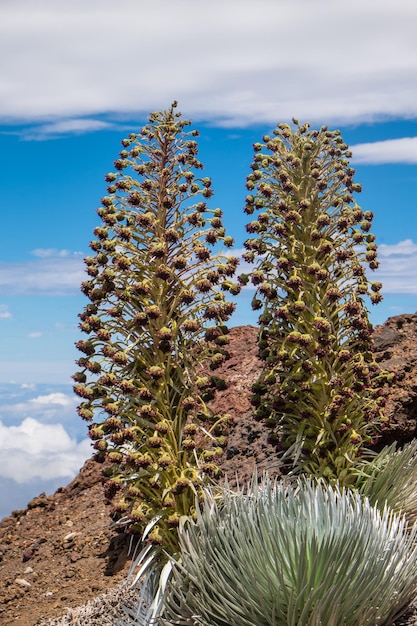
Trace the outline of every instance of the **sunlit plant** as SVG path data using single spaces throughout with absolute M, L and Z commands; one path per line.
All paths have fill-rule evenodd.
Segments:
M 385 378 L 372 355 L 372 330 L 364 297 L 369 297 L 373 304 L 381 300 L 381 283 L 367 281 L 366 264 L 372 271 L 378 267 L 375 237 L 370 231 L 373 213 L 361 210 L 352 195 L 362 189 L 353 179 L 354 171 L 349 165 L 350 152 L 339 131 L 314 130 L 293 120 L 295 125 L 279 124 L 272 137 L 265 136 L 262 143 L 254 144 L 255 155 L 247 181 L 246 213 L 257 215 L 246 227 L 251 236 L 245 243 L 245 260 L 254 264 L 253 272 L 241 276 L 242 285 L 250 283 L 257 288 L 251 306 L 260 312 L 259 348 L 264 364 L 262 375 L 253 387 L 256 416 L 271 428 L 271 438 L 286 452 L 294 471 L 306 472 L 347 483 L 353 480 L 350 471 L 355 461 L 375 438 L 383 416 L 384 394 L 382 388 Z
M 388 505 L 394 512 L 401 512 L 405 514 L 411 526 L 417 521 L 417 440 L 415 439 L 400 448 L 396 442 L 383 448 L 378 454 L 361 460 L 356 466 L 355 471 L 356 475 L 355 486 L 363 496 L 368 498 L 372 504 L 376 504 L 381 507 Z
M 230 417 L 211 414 L 205 404 L 219 380 L 212 373 L 227 357 L 228 330 L 225 324 L 236 306 L 226 299 L 226 293 L 238 294 L 240 287 L 232 279 L 239 260 L 230 255 L 215 253 L 219 246 L 231 247 L 234 240 L 226 235 L 220 209 L 210 209 L 205 202 L 213 195 L 210 178 L 201 176 L 202 165 L 197 158 L 196 130 L 187 130 L 190 122 L 181 118 L 174 103 L 169 110 L 153 113 L 139 134 L 132 134 L 122 141 L 123 149 L 114 164 L 115 171 L 107 174 L 108 190 L 98 211 L 102 224 L 94 229 L 95 239 L 90 244 L 93 254 L 85 259 L 89 278 L 81 286 L 89 301 L 81 315 L 80 329 L 88 336 L 76 344 L 82 355 L 77 362 L 79 370 L 75 375 L 75 391 L 82 400 L 77 412 L 89 424 L 89 436 L 93 440 L 97 461 L 106 461 L 105 495 L 112 500 L 114 513 L 129 520 L 131 532 L 141 532 L 150 521 L 152 530 L 146 536 L 151 545 L 160 545 L 173 554 L 177 544 L 177 529 L 181 516 L 195 513 L 195 499 L 207 477 L 217 477 L 221 474 L 216 462 L 223 452 Z
M 333 487 L 324 481 L 298 479 L 295 483 L 271 482 L 266 476 L 260 485 L 253 483 L 247 492 L 234 493 L 226 488 L 220 501 L 207 493 L 204 505 L 195 522 L 189 522 L 180 528 L 181 562 L 174 561 L 171 580 L 166 589 L 164 611 L 158 623 L 164 626 L 180 625 L 217 626 L 359 626 L 391 626 L 398 617 L 405 612 L 414 594 L 417 581 L 416 526 L 407 535 L 405 519 L 387 509 L 381 511 L 358 493 Z

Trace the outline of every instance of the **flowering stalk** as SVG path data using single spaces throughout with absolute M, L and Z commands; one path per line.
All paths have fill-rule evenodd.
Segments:
M 265 136 L 262 143 L 254 144 L 255 155 L 247 181 L 246 214 L 258 213 L 257 218 L 246 226 L 253 236 L 245 242 L 245 261 L 256 263 L 254 271 L 239 278 L 242 284 L 252 283 L 257 289 L 252 302 L 253 310 L 261 310 L 259 342 L 260 354 L 265 363 L 263 373 L 253 388 L 256 417 L 271 427 L 271 437 L 292 459 L 295 471 L 304 471 L 349 483 L 351 476 L 349 469 L 376 435 L 384 403 L 382 387 L 385 377 L 372 357 L 372 330 L 364 300 L 367 295 L 374 304 L 381 300 L 381 283 L 368 281 L 364 267 L 367 263 L 372 271 L 378 267 L 375 236 L 370 233 L 373 214 L 362 210 L 353 199 L 353 192 L 361 192 L 361 186 L 353 182 L 354 171 L 349 165 L 350 152 L 338 131 L 314 130 L 293 120 L 296 128 L 281 123 L 274 132 L 274 137 Z
M 222 455 L 229 416 L 211 415 L 205 403 L 218 379 L 202 371 L 215 370 L 227 357 L 228 330 L 225 324 L 236 306 L 226 300 L 225 292 L 238 293 L 240 288 L 232 279 L 238 262 L 235 257 L 213 254 L 215 244 L 233 245 L 232 238 L 226 236 L 220 209 L 209 209 L 205 201 L 213 195 L 210 178 L 195 175 L 203 166 L 197 159 L 196 131 L 186 131 L 190 121 L 180 119 L 175 102 L 168 111 L 153 113 L 142 131 L 122 141 L 123 149 L 115 163 L 115 172 L 107 174 L 108 194 L 97 211 L 103 223 L 93 231 L 97 238 L 89 244 L 95 254 L 85 259 L 89 279 L 82 284 L 82 292 L 91 300 L 80 315 L 80 328 L 88 336 L 76 344 L 83 355 L 77 362 L 79 370 L 75 375 L 75 392 L 83 399 L 78 409 L 80 416 L 90 423 L 89 434 L 94 443 L 97 461 L 109 461 L 105 491 L 117 514 L 129 517 L 132 532 L 141 532 L 148 522 L 158 520 L 149 536 L 149 541 L 175 553 L 179 518 L 193 512 L 195 499 L 207 477 L 217 477 L 221 473 L 215 461 Z

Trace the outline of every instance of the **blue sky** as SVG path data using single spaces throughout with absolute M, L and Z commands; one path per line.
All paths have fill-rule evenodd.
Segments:
M 200 131 L 200 157 L 213 181 L 213 204 L 224 210 L 227 232 L 235 237 L 237 252 L 243 247 L 247 217 L 243 214 L 244 185 L 252 153 L 251 145 L 278 123 L 296 117 L 317 127 L 339 128 L 353 152 L 352 164 L 364 191 L 356 198 L 365 210 L 373 210 L 381 267 L 374 276 L 384 283 L 384 302 L 371 310 L 371 320 L 378 325 L 394 314 L 417 311 L 417 7 L 414 0 L 377 1 L 287 0 L 210 0 L 118 0 L 74 0 L 70 3 L 53 0 L 4 0 L 0 7 L 0 199 L 1 228 L 0 265 L 0 381 L 5 391 L 0 397 L 0 475 L 4 493 L 12 479 L 9 475 L 13 453 L 28 468 L 35 468 L 39 455 L 50 458 L 48 478 L 67 483 L 88 453 L 70 387 L 76 353 L 78 314 L 86 303 L 78 290 L 83 277 L 83 257 L 89 253 L 88 243 L 99 220 L 95 212 L 105 191 L 104 173 L 111 171 L 123 137 L 145 124 L 148 113 L 178 100 L 182 112 Z M 48 446 L 35 454 L 25 444 L 29 430 L 31 439 L 62 441 L 66 451 L 54 456 Z M 248 291 L 238 298 L 238 310 L 231 324 L 256 323 L 256 315 L 250 311 Z M 52 488 L 40 474 L 30 489 Z M 61 431 L 43 430 L 48 415 L 49 424 L 61 424 Z M 26 479 L 21 479 L 22 499 L 28 495 Z M 72 450 L 72 462 L 58 464 Z

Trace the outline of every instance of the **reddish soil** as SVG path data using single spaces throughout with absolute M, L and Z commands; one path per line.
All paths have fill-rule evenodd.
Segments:
M 32 500 L 24 510 L 17 511 L 0 522 L 0 625 L 35 626 L 61 615 L 70 607 L 77 607 L 117 586 L 125 577 L 129 567 L 128 538 L 115 527 L 111 519 L 109 506 L 104 502 L 101 483 L 101 466 L 89 460 L 73 481 L 50 496 L 43 494 Z M 222 466 L 232 481 L 237 477 L 241 483 L 249 479 L 256 464 L 262 469 L 270 465 L 275 451 L 267 441 L 265 429 L 253 419 L 250 402 L 250 387 L 260 370 L 256 346 L 257 330 L 253 327 L 238 327 L 231 330 L 230 358 L 223 367 L 221 372 L 229 383 L 228 389 L 219 393 L 213 404 L 214 409 L 231 413 L 235 418 Z M 390 426 L 384 434 L 384 443 L 395 440 L 406 442 L 415 436 L 417 424 L 417 314 L 392 317 L 382 326 L 376 328 L 375 339 L 377 358 L 385 368 L 396 373 L 396 381 L 390 391 L 387 411 L 391 418 Z M 408 624 L 415 624 L 414 618 L 410 617 Z

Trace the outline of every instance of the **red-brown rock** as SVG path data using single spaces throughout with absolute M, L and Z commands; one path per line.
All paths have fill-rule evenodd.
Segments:
M 127 536 L 117 532 L 112 525 L 108 506 L 104 502 L 101 483 L 101 466 L 89 460 L 74 480 L 51 496 L 41 495 L 31 501 L 25 510 L 17 511 L 0 522 L 0 624 L 19 626 L 32 626 L 42 623 L 42 619 L 62 615 L 67 607 L 75 607 L 117 585 L 125 576 L 129 565 Z M 215 411 L 231 413 L 234 420 L 222 465 L 233 483 L 236 478 L 243 484 L 251 477 L 255 464 L 262 469 L 274 464 L 274 449 L 268 444 L 265 429 L 253 419 L 250 401 L 250 388 L 261 370 L 256 347 L 257 331 L 255 327 L 246 326 L 232 329 L 230 333 L 230 358 L 216 373 L 228 380 L 228 389 L 219 393 L 211 405 Z M 417 422 L 417 314 L 394 317 L 375 329 L 376 358 L 386 370 L 396 372 L 396 380 L 389 393 L 387 409 L 391 422 L 384 436 L 384 443 L 397 439 L 402 443 L 415 437 Z M 31 585 L 18 584 L 18 580 L 24 580 Z

